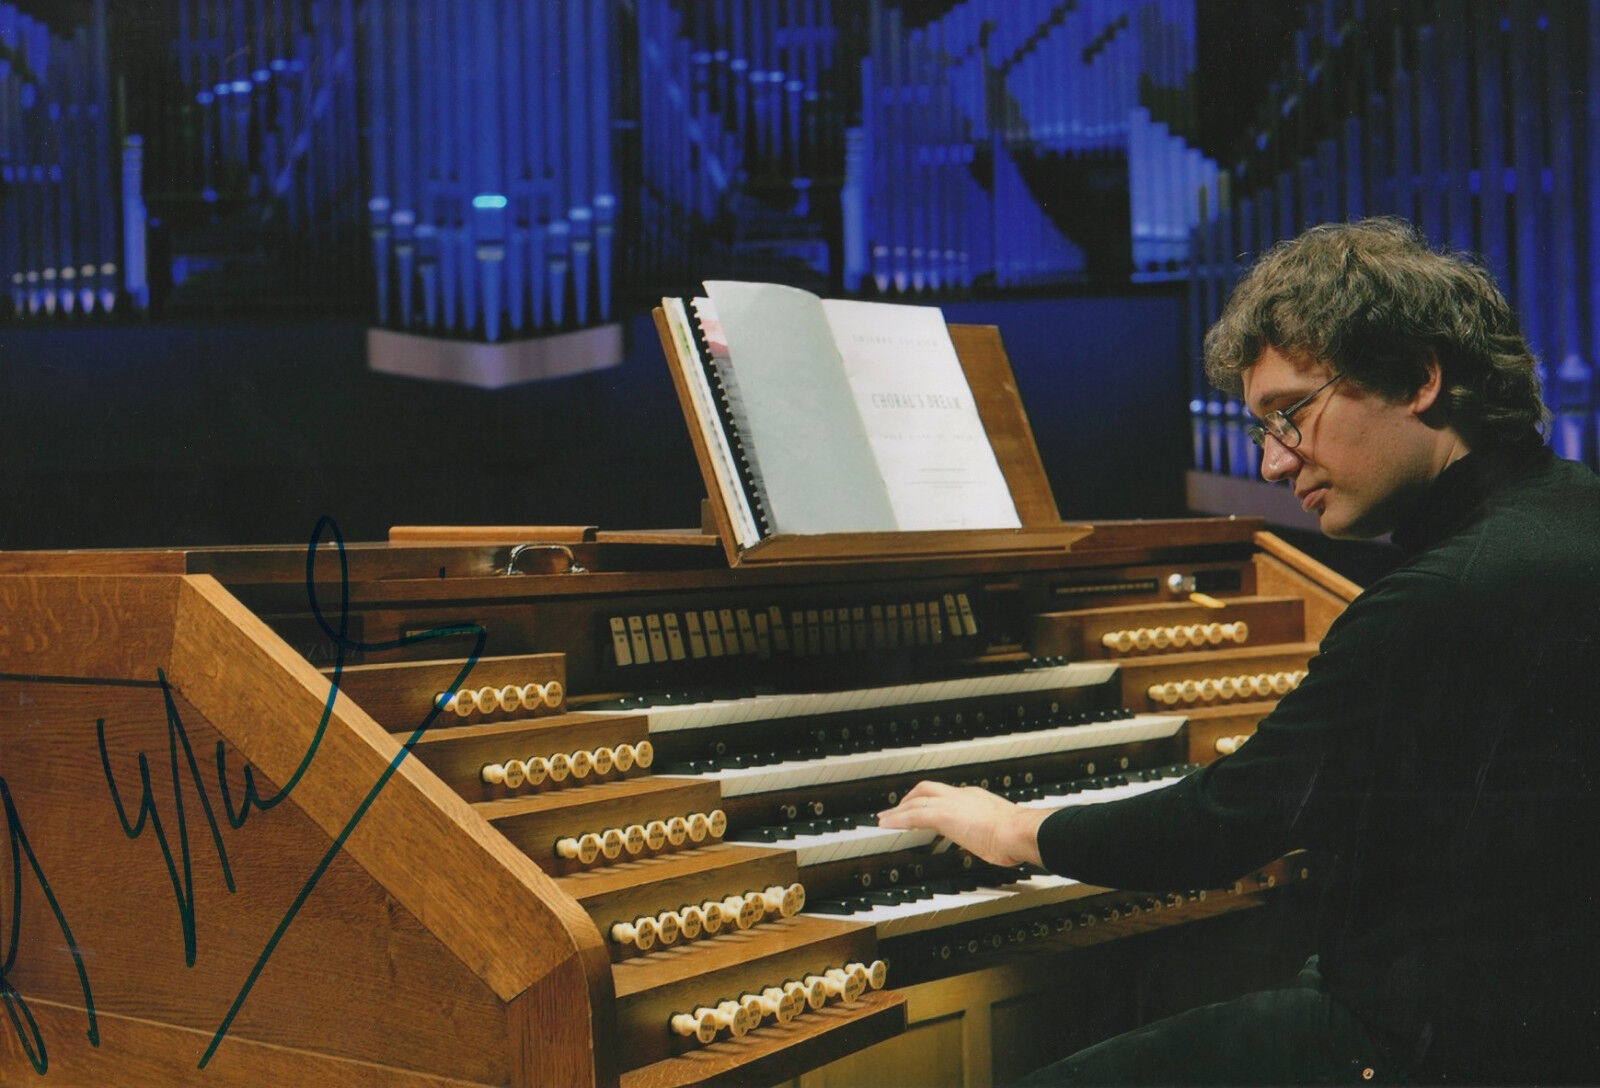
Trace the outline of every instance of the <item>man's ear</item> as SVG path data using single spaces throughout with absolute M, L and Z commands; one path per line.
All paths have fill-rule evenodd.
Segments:
M 1425 380 L 1410 400 L 1409 407 L 1413 414 L 1420 417 L 1430 412 L 1438 402 L 1442 389 L 1442 370 L 1436 354 L 1430 350 L 1423 361 L 1425 372 Z

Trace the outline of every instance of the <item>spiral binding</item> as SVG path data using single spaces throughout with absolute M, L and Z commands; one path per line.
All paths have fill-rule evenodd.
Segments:
M 756 476 L 752 461 L 736 423 L 730 400 L 712 349 L 702 326 L 700 305 L 707 301 L 703 299 L 685 299 L 685 306 L 693 315 L 690 332 L 694 340 L 696 350 L 715 398 L 718 413 L 728 438 L 730 450 L 740 477 L 740 483 L 762 538 L 771 535 L 772 529 L 767 509 Z

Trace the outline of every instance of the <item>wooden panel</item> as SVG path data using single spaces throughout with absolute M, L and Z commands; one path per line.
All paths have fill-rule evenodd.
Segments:
M 952 343 L 964 370 L 978 412 L 1012 496 L 1020 521 L 1025 526 L 1046 526 L 1060 522 L 1059 514 L 997 326 L 953 325 L 949 327 Z
M 1268 533 L 1259 533 L 1256 538 L 1264 551 L 1254 557 L 1259 592 L 1266 594 L 1294 594 L 1306 599 L 1307 639 L 1320 640 L 1331 623 L 1362 590 L 1357 584 L 1286 545 L 1280 538 Z
M 404 759 L 395 740 L 340 692 L 331 711 L 328 727 L 317 741 L 328 693 L 328 682 L 209 577 L 185 578 L 172 650 L 171 675 L 173 682 L 260 771 L 281 782 L 290 780 L 315 741 L 317 753 L 294 788 L 293 802 L 332 836 L 345 836 L 344 847 L 449 947 L 476 969 L 504 1000 L 513 997 L 561 960 L 587 946 L 603 955 L 601 939 L 577 905 L 562 895 L 526 856 L 510 846 L 419 763 Z M 429 857 L 428 866 L 414 865 L 414 856 Z M 352 814 L 368 805 L 351 829 Z
M 0 577 L 0 674 L 89 677 L 153 683 L 168 655 L 178 592 L 176 577 L 63 576 L 59 577 Z
M 1161 713 L 1186 714 L 1189 710 L 1217 704 L 1206 702 L 1167 704 L 1157 703 L 1148 696 L 1148 687 L 1156 684 L 1232 676 L 1301 670 L 1317 647 L 1310 643 L 1292 643 L 1257 647 L 1168 654 L 1154 657 L 1122 660 L 1118 665 L 1124 705 Z M 1230 701 L 1235 704 L 1246 701 L 1242 698 Z
M 1189 745 L 1189 762 L 1206 763 L 1237 747 L 1236 738 L 1252 736 L 1258 724 L 1276 705 L 1276 701 L 1256 701 L 1236 705 L 1195 708 L 1186 711 L 1186 729 Z M 1225 749 L 1218 747 L 1219 741 L 1227 742 Z
M 563 655 L 553 653 L 479 658 L 462 676 L 466 663 L 461 659 L 345 666 L 338 679 L 341 690 L 388 730 L 410 732 L 428 715 L 438 697 L 454 685 L 465 691 L 556 681 L 565 686 Z M 542 706 L 536 710 L 519 709 L 508 711 L 498 708 L 485 712 L 474 709 L 469 715 L 458 715 L 449 709 L 441 712 L 436 725 L 447 726 L 470 720 L 476 722 L 525 718 L 555 713 L 557 709 Z M 323 670 L 330 678 L 332 670 Z
M 46 1075 L 35 1075 L 12 1030 L 0 1031 L 0 1070 L 5 1070 L 7 1088 L 60 1088 L 64 1086 L 123 1086 L 127 1088 L 259 1088 L 263 1085 L 314 1085 L 318 1088 L 475 1088 L 484 1082 L 462 1080 L 258 1043 L 234 1037 L 203 1070 L 196 1068 L 192 1059 L 209 1041 L 209 1033 L 101 1011 L 98 1016 L 99 1046 L 53 1047 Z M 84 1010 L 31 997 L 27 1004 L 45 1039 L 83 1037 Z M 524 1081 L 533 1084 L 556 1082 Z
M 263 966 L 216 1051 L 218 1063 L 238 1070 L 247 1042 L 498 1084 L 510 1076 L 503 1008 L 497 996 L 344 853 L 328 854 L 329 838 L 290 803 L 252 812 L 233 828 L 215 768 L 219 737 L 196 707 L 175 692 L 170 720 L 161 689 L 0 680 L 0 759 L 17 820 L 45 877 L 25 880 L 20 932 L 23 952 L 6 977 L 24 999 L 82 1006 L 83 990 L 61 924 L 80 953 L 97 1014 L 149 1021 L 127 1036 L 131 1046 L 159 1042 L 164 1052 L 137 1050 L 121 1055 L 136 1069 L 142 1061 L 188 1071 L 174 1080 L 198 1079 L 198 1064 L 259 961 Z M 50 1054 L 72 1069 L 81 1061 L 86 1023 L 82 1015 L 56 1020 L 66 1031 L 44 1038 Z M 223 745 L 233 809 L 240 807 L 241 757 Z M 118 820 L 116 801 L 140 834 L 131 838 Z M 59 923 L 42 892 L 47 882 L 62 914 Z M 276 788 L 255 768 L 257 788 L 269 796 Z M 100 1046 L 110 1060 L 116 1056 L 110 1030 Z M 128 1083 L 117 1077 L 70 1083 Z M 365 1081 L 347 1072 L 334 1080 Z M 169 872 L 163 844 L 177 867 Z
M 493 543 L 548 542 L 577 543 L 593 540 L 597 529 L 593 526 L 553 526 L 498 525 L 494 526 L 391 526 L 387 539 L 392 543 L 454 543 L 458 542 Z
M 1249 630 L 1246 646 L 1288 642 L 1298 643 L 1305 640 L 1302 601 L 1297 597 L 1224 597 L 1224 608 L 1210 608 L 1187 601 L 1117 606 L 1035 614 L 1031 645 L 1036 656 L 1061 655 L 1071 660 L 1143 657 L 1175 652 L 1182 648 L 1120 652 L 1102 645 L 1101 638 L 1108 633 L 1126 630 L 1200 624 L 1247 623 Z
M 540 719 L 430 730 L 412 746 L 412 754 L 459 794 L 472 801 L 588 787 L 599 782 L 639 777 L 650 773 L 635 766 L 625 773 L 614 768 L 603 776 L 593 772 L 580 782 L 569 778 L 562 783 L 545 782 L 538 786 L 526 785 L 513 789 L 484 782 L 481 772 L 484 765 L 537 756 L 547 758 L 553 754 L 638 743 L 649 738 L 644 716 L 618 716 L 575 713 Z
M 964 1016 L 958 1013 L 910 1025 L 905 1033 L 803 1075 L 795 1082 L 798 1088 L 858 1088 L 865 1083 L 864 1074 L 870 1075 L 872 1084 L 916 1086 L 920 1088 L 960 1088 L 969 1083 L 964 1074 L 966 1054 Z

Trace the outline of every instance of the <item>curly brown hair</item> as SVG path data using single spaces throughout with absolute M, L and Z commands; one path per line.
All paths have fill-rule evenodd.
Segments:
M 1520 330 L 1516 315 L 1483 267 L 1464 254 L 1434 250 L 1413 225 L 1395 218 L 1371 218 L 1352 223 L 1320 225 L 1270 248 L 1243 278 L 1204 341 L 1204 365 L 1211 383 L 1238 396 L 1243 375 L 1269 346 L 1284 355 L 1322 360 L 1348 379 L 1390 400 L 1408 399 L 1427 380 L 1426 361 L 1438 359 L 1442 380 L 1441 413 L 1472 447 L 1537 443 L 1548 416 L 1540 395 L 1535 360 Z

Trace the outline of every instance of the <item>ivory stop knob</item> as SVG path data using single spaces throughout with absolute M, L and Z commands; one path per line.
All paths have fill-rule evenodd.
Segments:
M 725 919 L 721 904 L 715 901 L 709 900 L 702 903 L 699 908 L 702 914 L 704 929 L 707 935 L 713 935 L 722 929 Z
M 718 1025 L 713 1011 L 708 1009 L 700 1009 L 693 1014 L 679 1013 L 672 1016 L 670 1021 L 671 1029 L 680 1036 L 692 1037 L 702 1044 L 709 1044 L 714 1040 L 718 1030 Z
M 687 839 L 689 835 L 688 823 L 683 817 L 675 816 L 666 820 L 667 841 L 674 846 L 681 846 Z
M 620 772 L 626 772 L 631 769 L 635 761 L 634 747 L 630 744 L 625 743 L 615 746 L 612 752 L 612 759 L 616 769 Z
M 684 940 L 694 940 L 699 938 L 704 930 L 704 914 L 700 907 L 693 905 L 685 905 L 676 911 L 679 921 L 680 934 Z
M 527 782 L 531 786 L 536 786 L 545 781 L 549 774 L 548 760 L 541 756 L 530 756 L 523 760 L 524 770 Z

